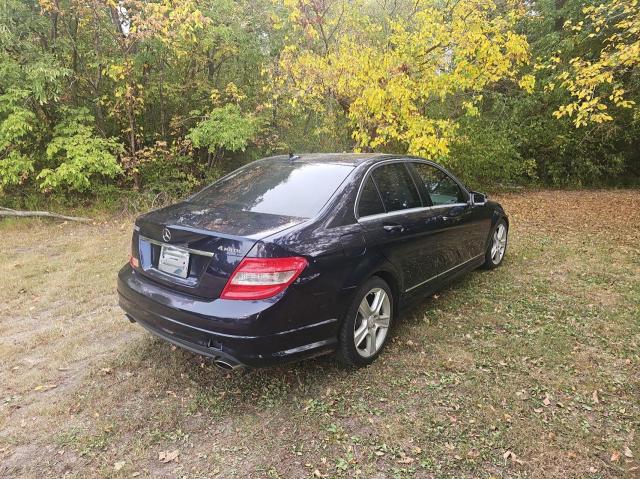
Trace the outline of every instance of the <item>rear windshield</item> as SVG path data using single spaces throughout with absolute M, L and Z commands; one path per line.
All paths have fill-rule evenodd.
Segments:
M 343 164 L 292 162 L 286 159 L 268 159 L 252 163 L 219 180 L 195 195 L 189 201 L 209 206 L 229 206 L 245 211 L 303 218 L 310 218 L 317 214 L 352 170 L 353 166 Z

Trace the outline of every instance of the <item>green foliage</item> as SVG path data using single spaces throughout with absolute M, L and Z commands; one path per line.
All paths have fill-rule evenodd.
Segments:
M 531 182 L 536 179 L 536 162 L 531 159 L 523 159 L 520 153 L 517 142 L 508 130 L 491 125 L 476 118 L 467 120 L 461 127 L 457 139 L 452 145 L 450 154 L 442 159 L 442 163 L 456 173 L 461 179 L 477 188 L 490 188 L 498 185 L 506 186 Z
M 47 162 L 51 167 L 43 168 L 38 175 L 41 189 L 48 191 L 60 189 L 65 189 L 75 191 L 83 191 L 88 190 L 95 179 L 102 177 L 112 178 L 121 172 L 116 156 L 122 149 L 122 145 L 114 138 L 107 139 L 96 136 L 92 126 L 93 118 L 85 109 L 77 110 L 65 110 L 66 118 L 54 128 L 53 137 L 46 149 L 46 156 Z
M 501 136 L 508 137 L 524 162 L 535 162 L 535 177 L 525 176 L 520 182 L 527 184 L 528 177 L 540 183 L 561 186 L 610 185 L 636 181 L 640 176 L 638 149 L 640 148 L 640 120 L 630 110 L 620 109 L 611 121 L 577 129 L 572 118 L 556 118 L 555 112 L 562 106 L 572 102 L 571 92 L 558 87 L 558 71 L 552 59 L 597 56 L 604 46 L 602 39 L 590 37 L 563 26 L 570 18 L 576 23 L 583 17 L 584 2 L 570 0 L 560 3 L 548 0 L 531 5 L 537 14 L 528 16 L 520 26 L 528 34 L 535 62 L 536 88 L 530 95 L 505 87 L 485 92 L 478 119 L 488 131 L 499 131 Z M 638 99 L 640 92 L 638 81 L 631 71 L 625 86 L 630 98 Z
M 11 185 L 18 185 L 24 181 L 33 170 L 33 162 L 26 156 L 14 150 L 8 152 L 7 156 L 4 157 L 0 163 L 0 193 L 4 187 Z
M 243 114 L 238 106 L 234 104 L 228 104 L 222 107 L 213 109 L 207 117 L 192 128 L 187 136 L 196 148 L 205 148 L 211 153 L 216 153 L 222 150 L 232 152 L 240 150 L 244 152 L 248 143 L 255 135 L 257 131 L 256 120 Z
M 283 152 L 367 150 L 437 156 L 465 180 L 480 186 L 541 183 L 564 186 L 629 183 L 640 179 L 640 85 L 637 22 L 639 7 L 623 0 L 588 1 L 572 0 L 511 1 L 465 0 L 455 2 L 401 0 L 390 2 L 335 0 L 211 0 L 130 2 L 118 13 L 113 2 L 97 1 L 4 0 L 0 9 L 0 194 L 5 202 L 38 202 L 64 197 L 70 202 L 103 196 L 110 202 L 118 201 L 113 189 L 133 189 L 132 195 L 178 197 L 257 157 Z
M 25 81 L 30 85 L 30 92 L 33 98 L 39 105 L 43 105 L 51 101 L 58 101 L 63 88 L 62 80 L 69 75 L 70 71 L 57 65 L 56 59 L 51 55 L 45 54 L 34 63 L 26 65 L 23 69 Z
M 204 165 L 198 163 L 194 157 L 190 155 L 183 155 L 178 152 L 173 151 L 155 161 L 144 163 L 140 168 L 140 174 L 143 179 L 143 189 L 157 195 L 163 193 L 172 198 L 180 198 L 202 185 L 202 180 Z
M 36 118 L 33 112 L 21 105 L 28 92 L 19 90 L 11 90 L 0 96 L 0 158 L 0 192 L 6 187 L 23 183 L 34 169 L 34 160 L 28 156 L 28 152 L 33 149 L 32 144 L 35 140 L 33 133 L 35 126 Z

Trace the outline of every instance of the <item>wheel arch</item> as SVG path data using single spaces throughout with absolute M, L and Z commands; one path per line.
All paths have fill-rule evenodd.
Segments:
M 376 276 L 380 278 L 386 282 L 392 290 L 393 298 L 393 309 L 396 314 L 399 310 L 401 293 L 401 288 L 400 283 L 397 277 L 390 271 L 386 269 L 380 269 L 372 274 L 370 277 Z
M 368 281 L 372 277 L 378 277 L 385 281 L 389 286 L 393 295 L 394 311 L 398 311 L 400 304 L 400 298 L 402 294 L 402 281 L 399 273 L 391 263 L 383 257 L 379 257 L 376 261 L 370 262 L 361 268 L 356 268 L 345 283 L 341 290 L 342 294 L 346 294 L 344 302 L 345 305 L 344 312 L 348 310 L 349 305 L 354 301 L 355 296 L 362 285 Z
M 509 227 L 509 219 L 506 213 L 499 207 L 498 207 L 493 210 L 492 219 L 492 229 L 500 220 L 504 220 L 507 226 L 508 229 Z
M 505 212 L 499 208 L 493 210 L 491 221 L 491 225 L 489 229 L 489 232 L 485 241 L 485 249 L 488 248 L 491 242 L 492 235 L 495 228 L 499 221 L 504 220 L 506 224 L 508 231 L 510 228 L 509 219 Z

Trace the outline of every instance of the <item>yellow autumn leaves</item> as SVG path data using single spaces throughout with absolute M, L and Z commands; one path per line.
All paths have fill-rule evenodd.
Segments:
M 577 127 L 585 126 L 591 123 L 600 123 L 613 120 L 610 111 L 610 106 L 622 108 L 632 108 L 635 103 L 625 98 L 625 91 L 622 85 L 621 77 L 630 73 L 640 65 L 640 6 L 637 0 L 612 0 L 597 6 L 588 6 L 583 9 L 585 20 L 574 24 L 569 20 L 564 27 L 585 33 L 587 38 L 602 37 L 605 46 L 595 59 L 577 57 L 570 60 L 570 68 L 559 75 L 562 85 L 571 93 L 572 101 L 560 107 L 554 114 L 557 118 L 569 116 Z
M 565 25 L 566 30 L 580 36 L 605 35 L 605 47 L 595 61 L 584 58 L 562 59 L 557 55 L 544 61 L 547 66 L 532 65 L 527 37 L 519 33 L 518 24 L 525 16 L 534 14 L 533 5 L 511 0 L 506 5 L 489 0 L 462 0 L 455 2 L 424 0 L 396 4 L 393 10 L 372 9 L 367 1 L 339 1 L 285 0 L 284 5 L 289 12 L 289 28 L 279 63 L 271 72 L 277 96 L 289 98 L 290 104 L 322 114 L 330 98 L 342 109 L 349 122 L 356 145 L 363 150 L 395 149 L 422 156 L 435 157 L 446 155 L 456 131 L 457 118 L 464 114 L 477 116 L 482 91 L 509 82 L 531 94 L 536 86 L 536 71 L 547 67 L 557 73 L 540 87 L 545 94 L 560 86 L 569 93 L 569 101 L 554 112 L 556 118 L 569 117 L 576 127 L 613 120 L 609 107 L 631 108 L 635 104 L 626 98 L 618 76 L 640 64 L 640 9 L 637 1 L 614 0 L 609 3 L 583 8 L 584 19 Z
M 331 10 L 315 11 L 313 2 L 295 2 L 287 6 L 292 9 L 290 20 L 296 31 L 288 38 L 289 44 L 281 57 L 278 74 L 285 77 L 278 84 L 287 87 L 293 102 L 321 112 L 328 97 L 335 99 L 344 110 L 351 126 L 353 139 L 360 148 L 373 150 L 398 146 L 409 153 L 427 157 L 436 157 L 446 154 L 456 130 L 455 116 L 462 112 L 474 113 L 477 96 L 485 87 L 503 80 L 515 80 L 523 88 L 530 91 L 536 82 L 532 75 L 519 75 L 520 67 L 530 61 L 527 38 L 515 32 L 514 26 L 522 11 L 520 6 L 512 1 L 507 13 L 501 13 L 491 0 L 467 0 L 449 3 L 430 0 L 418 0 L 413 10 L 397 13 L 383 12 L 382 16 L 367 13 L 366 3 L 334 2 Z M 461 98 L 458 111 L 446 111 L 443 100 L 455 95 Z M 316 39 L 322 39 L 318 48 L 309 45 Z

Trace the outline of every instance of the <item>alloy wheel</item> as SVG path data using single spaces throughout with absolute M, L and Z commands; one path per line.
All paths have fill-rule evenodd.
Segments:
M 390 323 L 391 303 L 388 294 L 381 288 L 373 288 L 363 298 L 358 308 L 357 315 L 354 325 L 354 344 L 359 355 L 366 358 L 373 356 L 378 352 L 384 343 L 387 335 Z
M 500 223 L 496 229 L 493 236 L 493 241 L 490 253 L 491 259 L 494 265 L 498 265 L 501 262 L 505 252 L 507 243 L 507 230 L 504 224 Z

